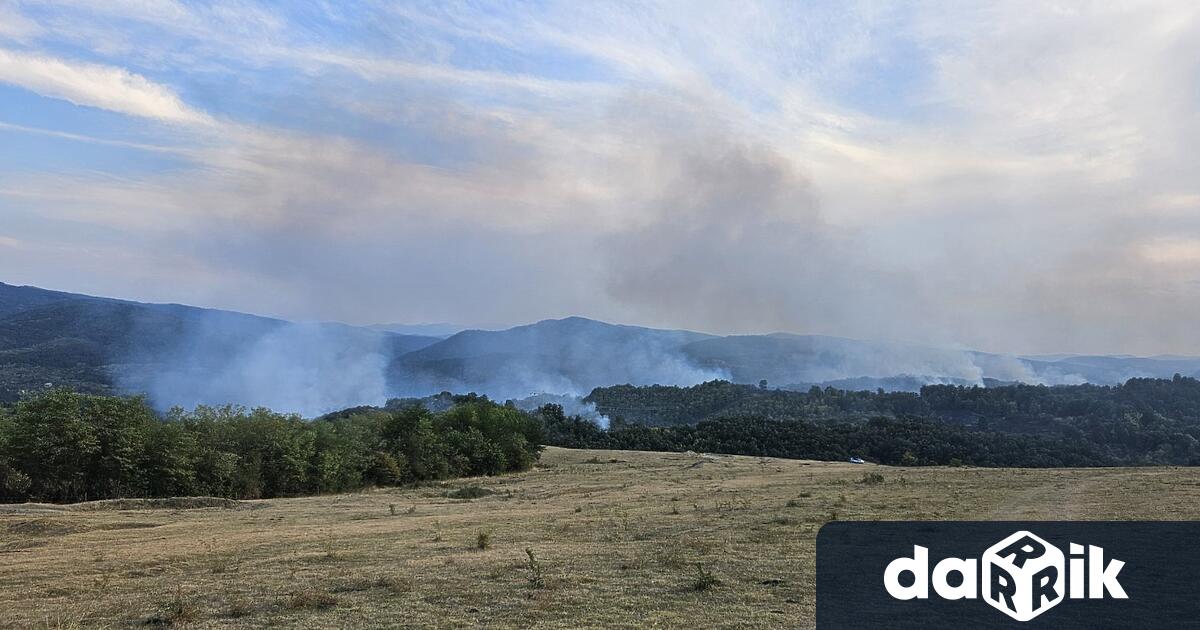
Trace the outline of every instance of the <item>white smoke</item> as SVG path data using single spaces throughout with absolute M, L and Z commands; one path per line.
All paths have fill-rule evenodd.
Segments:
M 261 334 L 257 329 L 238 331 L 239 323 L 228 318 L 205 319 L 187 331 L 170 352 L 155 357 L 152 363 L 125 367 L 120 382 L 124 389 L 146 393 L 157 407 L 233 404 L 255 407 L 260 406 L 308 417 L 356 405 L 382 405 L 389 395 L 385 371 L 391 358 L 383 335 L 348 327 L 318 324 L 283 323 Z

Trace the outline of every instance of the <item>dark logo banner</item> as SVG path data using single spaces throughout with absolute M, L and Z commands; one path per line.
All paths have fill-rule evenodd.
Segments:
M 1009 628 L 1102 629 L 1158 627 L 1200 627 L 1200 522 L 842 522 L 826 523 L 817 537 L 817 630 L 872 629 Z

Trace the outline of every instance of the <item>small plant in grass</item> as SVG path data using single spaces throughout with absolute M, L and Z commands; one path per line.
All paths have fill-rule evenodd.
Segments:
M 490 532 L 484 531 L 479 531 L 477 535 L 475 545 L 478 550 L 488 550 L 491 546 L 491 536 Z
M 672 503 L 671 510 L 670 514 L 674 515 L 678 515 L 680 514 L 677 503 Z
M 51 629 L 55 629 L 66 630 L 71 629 L 93 627 L 96 623 L 89 618 L 92 613 L 76 614 L 70 613 L 63 611 L 56 611 L 46 614 L 42 621 L 37 627 Z M 148 623 L 154 622 L 153 618 Z
M 340 555 L 337 546 L 332 530 L 326 529 L 320 544 L 323 552 L 323 559 L 332 561 L 339 559 Z
M 298 592 L 287 602 L 287 608 L 294 610 L 326 610 L 334 607 L 338 605 L 339 601 L 335 596 L 328 592 L 310 589 Z
M 173 598 L 164 605 L 159 614 L 151 618 L 147 623 L 158 625 L 170 625 L 190 623 L 199 620 L 201 615 L 199 606 L 193 601 L 183 596 L 181 588 L 177 587 Z
M 860 479 L 858 483 L 865 485 L 875 485 L 882 484 L 886 481 L 882 474 L 875 472 L 869 472 L 864 475 L 862 479 Z
M 435 520 L 435 531 L 434 535 L 433 542 L 441 542 L 442 540 L 440 519 Z
M 417 507 L 414 503 L 406 512 L 408 515 L 415 514 L 417 510 Z
M 697 573 L 692 585 L 692 589 L 696 591 L 707 591 L 717 586 L 721 585 L 722 582 L 710 572 L 705 570 L 703 564 L 697 563 Z
M 396 516 L 397 514 L 396 506 L 393 502 L 392 504 L 389 504 L 389 508 L 391 516 Z
M 531 589 L 541 589 L 545 587 L 545 582 L 542 565 L 533 552 L 532 548 L 526 548 L 525 552 L 527 556 L 526 567 L 527 574 L 526 578 L 528 584 Z
M 792 499 L 786 502 L 786 507 L 790 508 L 794 508 L 801 507 L 801 503 L 796 499 Z

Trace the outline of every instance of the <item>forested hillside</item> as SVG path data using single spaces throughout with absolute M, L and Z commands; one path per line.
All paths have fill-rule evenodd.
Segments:
M 367 396 L 356 383 L 339 383 L 341 376 L 351 374 L 360 380 L 376 376 L 379 401 L 384 399 L 383 369 L 388 359 L 435 343 L 436 338 L 398 334 L 336 324 L 300 324 L 246 314 L 172 304 L 149 304 L 0 284 L 0 402 L 17 402 L 22 392 L 43 389 L 48 384 L 94 394 L 145 393 L 156 407 L 230 402 L 277 407 L 298 400 L 285 411 L 310 411 L 296 392 L 303 389 L 322 402 L 352 404 Z M 379 367 L 369 376 L 364 365 Z
M 989 388 L 926 385 L 919 394 L 848 391 L 814 388 L 807 392 L 790 392 L 714 381 L 690 388 L 622 386 L 596 389 L 586 400 L 612 418 L 611 431 L 597 431 L 591 423 L 568 418 L 555 408 L 545 408 L 549 443 L 566 446 L 660 450 L 701 450 L 739 454 L 834 459 L 858 456 L 889 464 L 967 464 L 1000 466 L 1129 465 L 1156 464 L 1194 465 L 1200 462 L 1200 380 L 1178 376 L 1173 379 L 1132 379 L 1122 386 L 1041 386 L 1017 385 Z
M 594 448 L 681 452 L 685 451 L 835 461 L 858 457 L 873 462 L 894 465 L 958 465 L 1024 467 L 1109 466 L 1123 462 L 1095 445 L 1058 438 L 972 431 L 930 420 L 877 418 L 863 423 L 770 420 L 757 417 L 732 417 L 704 421 L 698 424 L 655 427 L 614 422 L 609 430 L 601 430 L 595 424 L 579 418 L 565 416 L 557 406 L 551 405 L 539 410 L 545 426 L 547 444 L 572 448 Z M 1195 449 L 1184 456 L 1189 464 L 1195 461 Z
M 1200 379 L 1178 376 L 1172 379 L 1131 379 L 1120 386 L 1046 386 L 1017 384 L 984 388 L 944 385 L 924 385 L 918 393 L 875 391 L 854 391 L 814 387 L 802 392 L 713 381 L 690 387 L 636 387 L 626 385 L 594 389 L 583 401 L 595 404 L 598 412 L 609 416 L 648 425 L 692 424 L 717 417 L 753 415 L 770 419 L 861 420 L 880 415 L 929 417 L 977 428 L 1031 433 L 1056 431 L 1068 424 L 1085 420 L 1108 421 L 1135 417 L 1138 422 L 1157 424 L 1156 415 L 1167 424 L 1200 425 Z

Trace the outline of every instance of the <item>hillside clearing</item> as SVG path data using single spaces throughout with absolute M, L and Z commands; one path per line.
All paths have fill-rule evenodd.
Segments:
M 267 624 L 295 627 L 489 626 L 638 627 L 722 626 L 735 627 L 812 626 L 814 603 L 814 542 L 817 529 L 829 519 L 1192 519 L 1200 515 L 1200 471 L 1184 468 L 1058 469 L 899 468 L 744 457 L 549 448 L 533 472 L 342 495 L 252 502 L 255 509 L 127 502 L 101 510 L 39 506 L 6 506 L 0 509 L 0 625 L 22 627 L 124 626 L 148 623 L 214 627 L 255 627 Z

